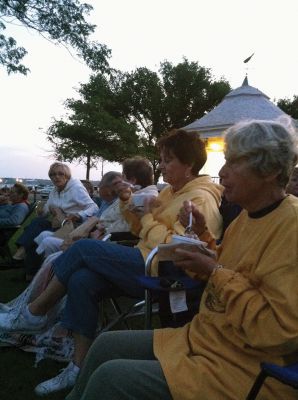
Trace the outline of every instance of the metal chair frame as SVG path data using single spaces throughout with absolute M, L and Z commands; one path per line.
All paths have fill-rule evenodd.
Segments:
M 274 364 L 266 363 L 260 363 L 261 370 L 251 388 L 245 400 L 255 400 L 257 397 L 266 378 L 269 377 L 273 378 L 279 381 L 296 389 L 298 389 L 298 363 L 285 366 L 281 367 Z M 286 377 L 284 373 L 288 371 L 289 372 L 293 372 L 295 369 L 295 377 L 291 376 L 292 377 Z
M 149 290 L 145 289 L 145 299 L 137 299 L 137 302 L 131 305 L 123 310 L 119 303 L 118 298 L 125 296 L 125 297 L 129 297 L 122 293 L 113 295 L 107 299 L 114 310 L 115 316 L 112 320 L 106 323 L 103 322 L 106 320 L 104 307 L 104 301 L 101 301 L 100 320 L 102 321 L 102 326 L 100 327 L 98 332 L 99 334 L 110 330 L 120 323 L 124 323 L 126 328 L 130 329 L 128 322 L 129 319 L 140 316 L 144 317 L 144 329 L 152 329 L 152 314 L 158 313 L 158 307 L 153 307 L 151 295 Z M 157 253 L 158 249 L 156 246 L 149 254 L 146 260 L 145 265 L 145 270 L 144 272 L 146 276 L 150 276 L 151 264 L 154 258 Z M 103 239 L 105 241 L 110 239 L 110 235 L 106 235 Z

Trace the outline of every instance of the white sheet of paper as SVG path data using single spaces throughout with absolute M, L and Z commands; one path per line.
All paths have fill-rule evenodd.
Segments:
M 188 309 L 186 301 L 186 292 L 181 290 L 182 291 L 178 291 L 170 292 L 169 294 L 170 306 L 172 313 L 176 313 L 184 311 L 187 311 Z

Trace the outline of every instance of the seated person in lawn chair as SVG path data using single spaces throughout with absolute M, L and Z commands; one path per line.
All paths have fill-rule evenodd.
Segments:
M 83 221 L 97 212 L 98 208 L 89 195 L 86 189 L 80 181 L 71 177 L 71 173 L 70 169 L 67 165 L 60 162 L 55 162 L 50 167 L 49 172 L 49 176 L 54 186 L 53 190 L 50 192 L 49 197 L 43 207 L 37 209 L 38 217 L 33 220 L 26 228 L 21 236 L 17 240 L 18 249 L 13 258 L 17 260 L 24 260 L 26 272 L 28 276 L 33 276 L 39 268 L 43 259 L 38 256 L 35 251 L 36 245 L 34 238 L 40 233 L 45 230 L 57 230 L 61 225 L 62 221 L 69 220 L 75 223 Z
M 298 347 L 298 290 L 298 254 L 297 250 L 298 232 L 298 198 L 287 194 L 285 189 L 292 171 L 298 160 L 297 133 L 294 128 L 274 121 L 249 121 L 235 125 L 228 130 L 225 137 L 225 154 L 226 162 L 219 173 L 224 187 L 227 200 L 240 205 L 243 209 L 239 216 L 228 227 L 215 259 L 198 251 L 175 250 L 183 259 L 175 263 L 177 267 L 189 272 L 197 279 L 204 279 L 207 283 L 200 305 L 200 309 L 191 322 L 180 328 L 170 328 L 153 330 L 109 332 L 101 335 L 94 342 L 87 355 L 82 369 L 73 391 L 67 396 L 65 400 L 97 400 L 99 392 L 102 399 L 141 400 L 161 399 L 166 400 L 210 400 L 217 399 L 234 400 L 245 399 L 260 369 L 260 361 L 282 365 L 297 361 Z M 262 400 L 297 400 L 297 390 L 273 379 L 267 379 L 259 395 Z M 196 221 L 203 220 L 197 207 L 187 202 L 180 216 L 180 221 L 186 226 L 189 213 L 193 213 Z M 192 228 L 199 233 L 205 224 L 195 224 Z
M 0 245 L 4 245 L 10 236 L 12 232 L 9 228 L 13 228 L 19 226 L 24 221 L 30 210 L 30 206 L 28 201 L 29 191 L 27 187 L 20 183 L 16 183 L 11 189 L 8 195 L 9 196 L 5 196 L 5 201 L 0 206 Z
M 221 217 L 218 209 L 222 193 L 222 187 L 213 182 L 210 176 L 199 174 L 207 159 L 205 144 L 196 132 L 187 132 L 183 130 L 174 130 L 160 139 L 158 145 L 161 157 L 160 168 L 164 179 L 169 185 L 162 190 L 156 199 L 151 197 L 144 202 L 142 210 L 139 214 L 139 242 L 134 248 L 97 240 L 81 239 L 52 262 L 53 276 L 50 282 L 42 293 L 34 299 L 29 299 L 29 304 L 19 309 L 19 313 L 13 318 L 9 312 L 0 314 L 0 332 L 36 332 L 47 328 L 51 310 L 60 303 L 62 298 L 67 294 L 62 323 L 63 327 L 71 331 L 74 339 L 74 351 L 73 358 L 66 369 L 56 377 L 38 385 L 35 390 L 37 394 L 42 395 L 73 386 L 85 356 L 95 337 L 99 314 L 99 299 L 109 295 L 113 289 L 122 290 L 125 294 L 139 298 L 144 298 L 144 290 L 137 279 L 144 274 L 146 258 L 152 249 L 161 243 L 171 242 L 173 234 L 183 235 L 185 230 L 178 218 L 179 210 L 185 200 L 192 201 L 205 216 L 207 229 L 201 232 L 200 239 L 211 243 L 221 235 Z M 126 206 L 132 196 L 127 186 L 118 194 Z

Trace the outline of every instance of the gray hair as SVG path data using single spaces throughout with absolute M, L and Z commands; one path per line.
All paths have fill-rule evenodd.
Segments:
M 63 171 L 66 178 L 69 179 L 71 178 L 71 171 L 68 165 L 65 164 L 61 162 L 54 162 L 50 167 L 48 173 L 49 177 L 53 171 L 54 170 L 57 168 L 61 168 Z
M 246 158 L 251 168 L 262 176 L 268 176 L 269 174 L 278 172 L 278 183 L 281 187 L 285 187 L 293 170 L 298 160 L 298 140 L 297 133 L 291 122 L 290 118 L 284 117 L 275 121 L 256 120 L 244 121 L 236 124 L 227 130 L 224 137 L 225 143 L 225 157 L 227 161 L 235 160 L 241 158 Z
M 122 177 L 122 174 L 119 172 L 114 171 L 110 171 L 106 173 L 105 173 L 102 178 L 99 185 L 100 187 L 104 187 L 112 185 L 113 180 L 117 177 Z

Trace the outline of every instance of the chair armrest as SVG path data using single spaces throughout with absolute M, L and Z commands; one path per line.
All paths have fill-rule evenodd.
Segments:
M 158 246 L 154 247 L 156 248 L 153 248 L 147 257 L 145 264 L 145 274 L 146 276 L 150 276 L 150 273 L 152 262 L 155 256 L 157 255 L 158 251 Z

